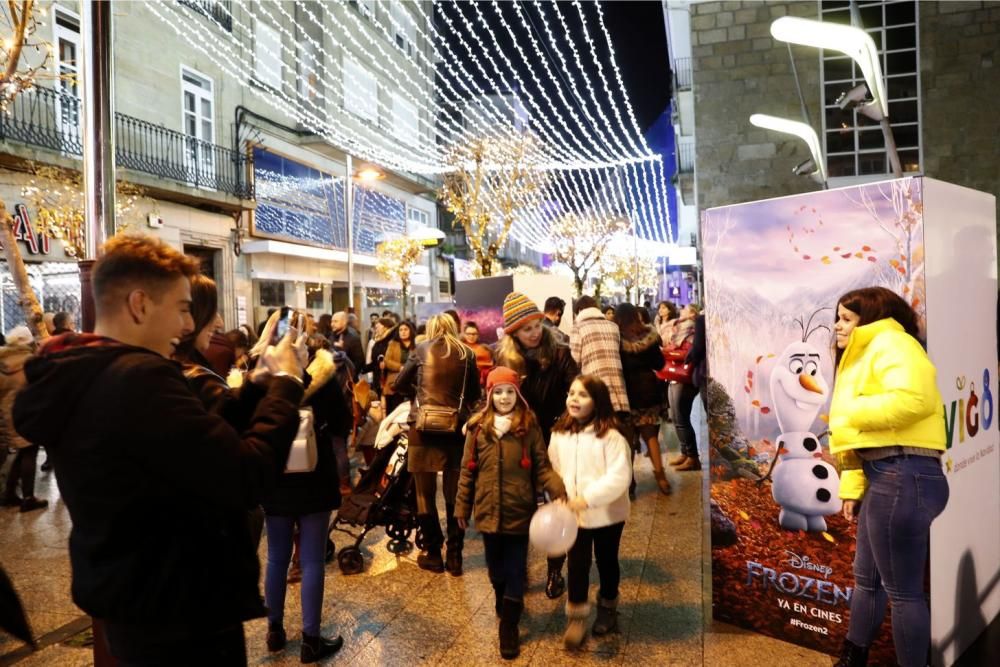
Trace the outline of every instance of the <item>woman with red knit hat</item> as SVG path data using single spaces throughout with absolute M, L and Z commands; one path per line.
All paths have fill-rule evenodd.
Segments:
M 534 411 L 545 442 L 549 442 L 552 427 L 563 412 L 570 386 L 580 372 L 568 346 L 558 343 L 550 329 L 542 325 L 543 315 L 534 303 L 522 293 L 512 292 L 505 298 L 503 307 L 505 335 L 497 345 L 496 364 L 514 370 L 521 380 L 521 392 L 529 407 Z M 552 600 L 565 593 L 566 584 L 562 572 L 563 557 L 550 558 L 545 593 Z
M 474 508 L 475 525 L 483 537 L 489 576 L 496 598 L 496 613 L 500 617 L 499 636 L 501 657 L 513 660 L 519 653 L 518 625 L 523 606 L 527 565 L 529 523 L 536 508 L 536 494 L 544 489 L 552 499 L 565 498 L 565 488 L 561 479 L 552 469 L 546 451 L 546 445 L 534 414 L 520 392 L 520 378 L 515 370 L 497 366 L 487 377 L 487 399 L 484 408 L 469 420 L 455 511 L 461 529 L 465 530 Z

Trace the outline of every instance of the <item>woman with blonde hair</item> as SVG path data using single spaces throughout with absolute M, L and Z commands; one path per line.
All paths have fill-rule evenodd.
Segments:
M 699 392 L 698 385 L 691 383 L 671 382 L 668 387 L 668 397 L 670 412 L 681 448 L 680 454 L 669 462 L 677 471 L 700 471 L 701 467 L 696 438 L 691 421 L 691 413 L 694 401 Z M 695 321 L 700 313 L 699 307 L 694 304 L 688 304 L 681 309 L 679 317 L 674 321 L 669 333 L 669 339 L 664 341 L 666 349 L 689 351 L 693 344 L 696 330 Z
M 411 403 L 409 439 L 408 469 L 413 474 L 417 500 L 418 524 L 423 536 L 424 552 L 418 558 L 418 567 L 435 572 L 447 571 L 454 576 L 462 575 L 462 553 L 465 531 L 460 529 L 454 513 L 464 441 L 461 429 L 480 397 L 479 377 L 473 352 L 459 340 L 457 327 L 452 317 L 443 314 L 431 317 L 426 326 L 426 339 L 411 352 L 393 384 L 393 391 L 416 397 Z M 436 499 L 438 472 L 442 472 L 447 524 L 447 557 L 442 560 L 441 549 L 444 538 L 439 521 Z

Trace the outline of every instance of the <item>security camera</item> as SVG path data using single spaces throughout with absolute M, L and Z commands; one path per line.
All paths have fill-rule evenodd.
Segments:
M 817 166 L 812 158 L 809 158 L 804 161 L 796 165 L 793 169 L 793 174 L 800 176 L 811 175 L 817 172 L 818 170 Z
M 860 113 L 874 120 L 879 121 L 883 118 L 879 105 L 875 103 L 874 99 L 869 98 L 869 90 L 866 84 L 861 84 L 843 93 L 837 98 L 836 103 L 841 109 L 847 111 L 855 109 Z

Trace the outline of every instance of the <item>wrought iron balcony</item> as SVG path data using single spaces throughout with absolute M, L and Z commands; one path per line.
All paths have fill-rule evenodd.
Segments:
M 674 76 L 674 87 L 676 91 L 685 90 L 691 90 L 693 83 L 692 59 L 688 57 L 683 58 L 676 58 L 672 65 Z
M 231 12 L 231 0 L 180 0 L 180 4 L 188 7 L 212 21 L 228 32 L 232 32 L 233 20 Z
M 190 186 L 209 189 L 234 195 L 242 199 L 252 199 L 254 195 L 252 182 L 248 175 L 251 159 L 246 155 L 130 116 L 115 113 L 116 166 L 176 181 Z M 0 113 L 0 141 L 14 141 L 59 152 L 66 155 L 82 156 L 82 118 L 79 98 L 50 88 L 39 87 L 15 97 L 6 114 Z

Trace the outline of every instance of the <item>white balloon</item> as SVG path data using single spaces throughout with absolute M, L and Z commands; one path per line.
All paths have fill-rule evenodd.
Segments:
M 529 540 L 533 546 L 550 556 L 557 556 L 566 554 L 576 541 L 578 530 L 576 514 L 563 503 L 547 503 L 537 510 L 530 523 L 529 530 Z

